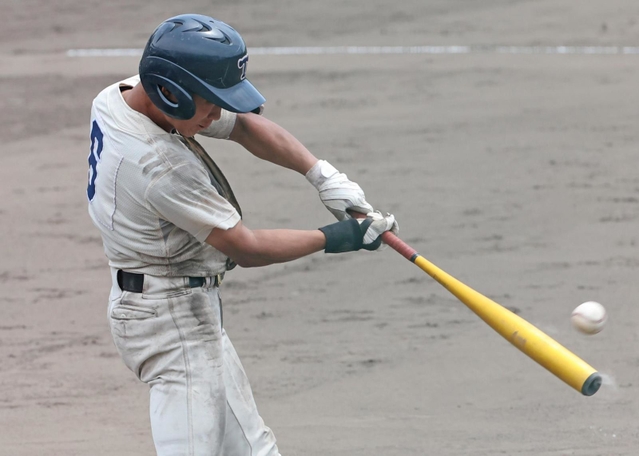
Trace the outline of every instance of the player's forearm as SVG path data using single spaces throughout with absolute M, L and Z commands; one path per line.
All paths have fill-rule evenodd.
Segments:
M 229 230 L 214 229 L 205 241 L 231 258 L 239 265 L 243 267 L 255 267 L 294 260 L 324 249 L 326 242 L 325 234 L 318 230 L 293 230 L 285 229 L 263 230 L 251 230 L 243 226 L 240 222 L 237 226 Z
M 326 239 L 323 233 L 318 230 L 303 231 L 299 230 L 278 229 L 276 230 L 256 230 L 252 231 L 255 242 L 255 249 L 244 257 L 241 261 L 235 260 L 240 266 L 247 267 L 255 267 L 290 261 L 300 258 L 324 249 L 326 243 Z
M 257 157 L 304 174 L 317 162 L 317 158 L 288 131 L 271 121 L 261 116 L 250 114 L 238 114 L 235 126 L 229 138 L 240 144 Z

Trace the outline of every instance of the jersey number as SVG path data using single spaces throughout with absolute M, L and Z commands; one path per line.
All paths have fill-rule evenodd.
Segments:
M 88 174 L 88 181 L 87 194 L 89 201 L 92 201 L 95 195 L 95 182 L 97 175 L 97 165 L 101 155 L 103 147 L 103 134 L 95 120 L 92 125 L 91 134 L 91 149 L 88 158 L 89 167 Z

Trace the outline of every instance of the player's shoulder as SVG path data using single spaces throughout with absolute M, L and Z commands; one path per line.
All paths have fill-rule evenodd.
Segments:
M 96 96 L 93 102 L 91 115 L 92 119 L 92 124 L 96 124 L 103 134 L 105 141 L 110 143 L 112 147 L 126 150 L 128 154 L 146 154 L 149 149 L 161 148 L 164 142 L 173 142 L 170 134 L 157 125 L 147 117 L 132 109 L 126 102 L 121 92 L 125 89 L 133 87 L 139 83 L 139 76 L 134 76 L 109 85 Z
M 136 75 L 123 80 L 117 81 L 103 88 L 95 97 L 93 101 L 93 105 L 101 103 L 108 103 L 109 98 L 113 97 L 115 95 L 119 94 L 123 87 L 133 87 L 138 84 L 140 80 L 138 75 Z

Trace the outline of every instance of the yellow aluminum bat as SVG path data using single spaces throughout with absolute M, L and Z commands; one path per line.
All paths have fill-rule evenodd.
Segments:
M 586 396 L 591 396 L 598 391 L 602 383 L 602 377 L 595 369 L 533 325 L 504 307 L 474 290 L 431 263 L 403 241 L 390 232 L 385 232 L 382 236 L 382 240 L 407 259 L 415 264 L 443 286 L 476 314 L 498 333 L 517 348 L 570 386 Z

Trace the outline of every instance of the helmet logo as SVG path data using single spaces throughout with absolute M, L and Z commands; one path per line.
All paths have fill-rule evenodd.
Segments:
M 238 59 L 237 67 L 241 70 L 241 72 L 240 76 L 240 80 L 244 80 L 246 77 L 246 72 L 248 59 L 248 55 L 246 55 Z

